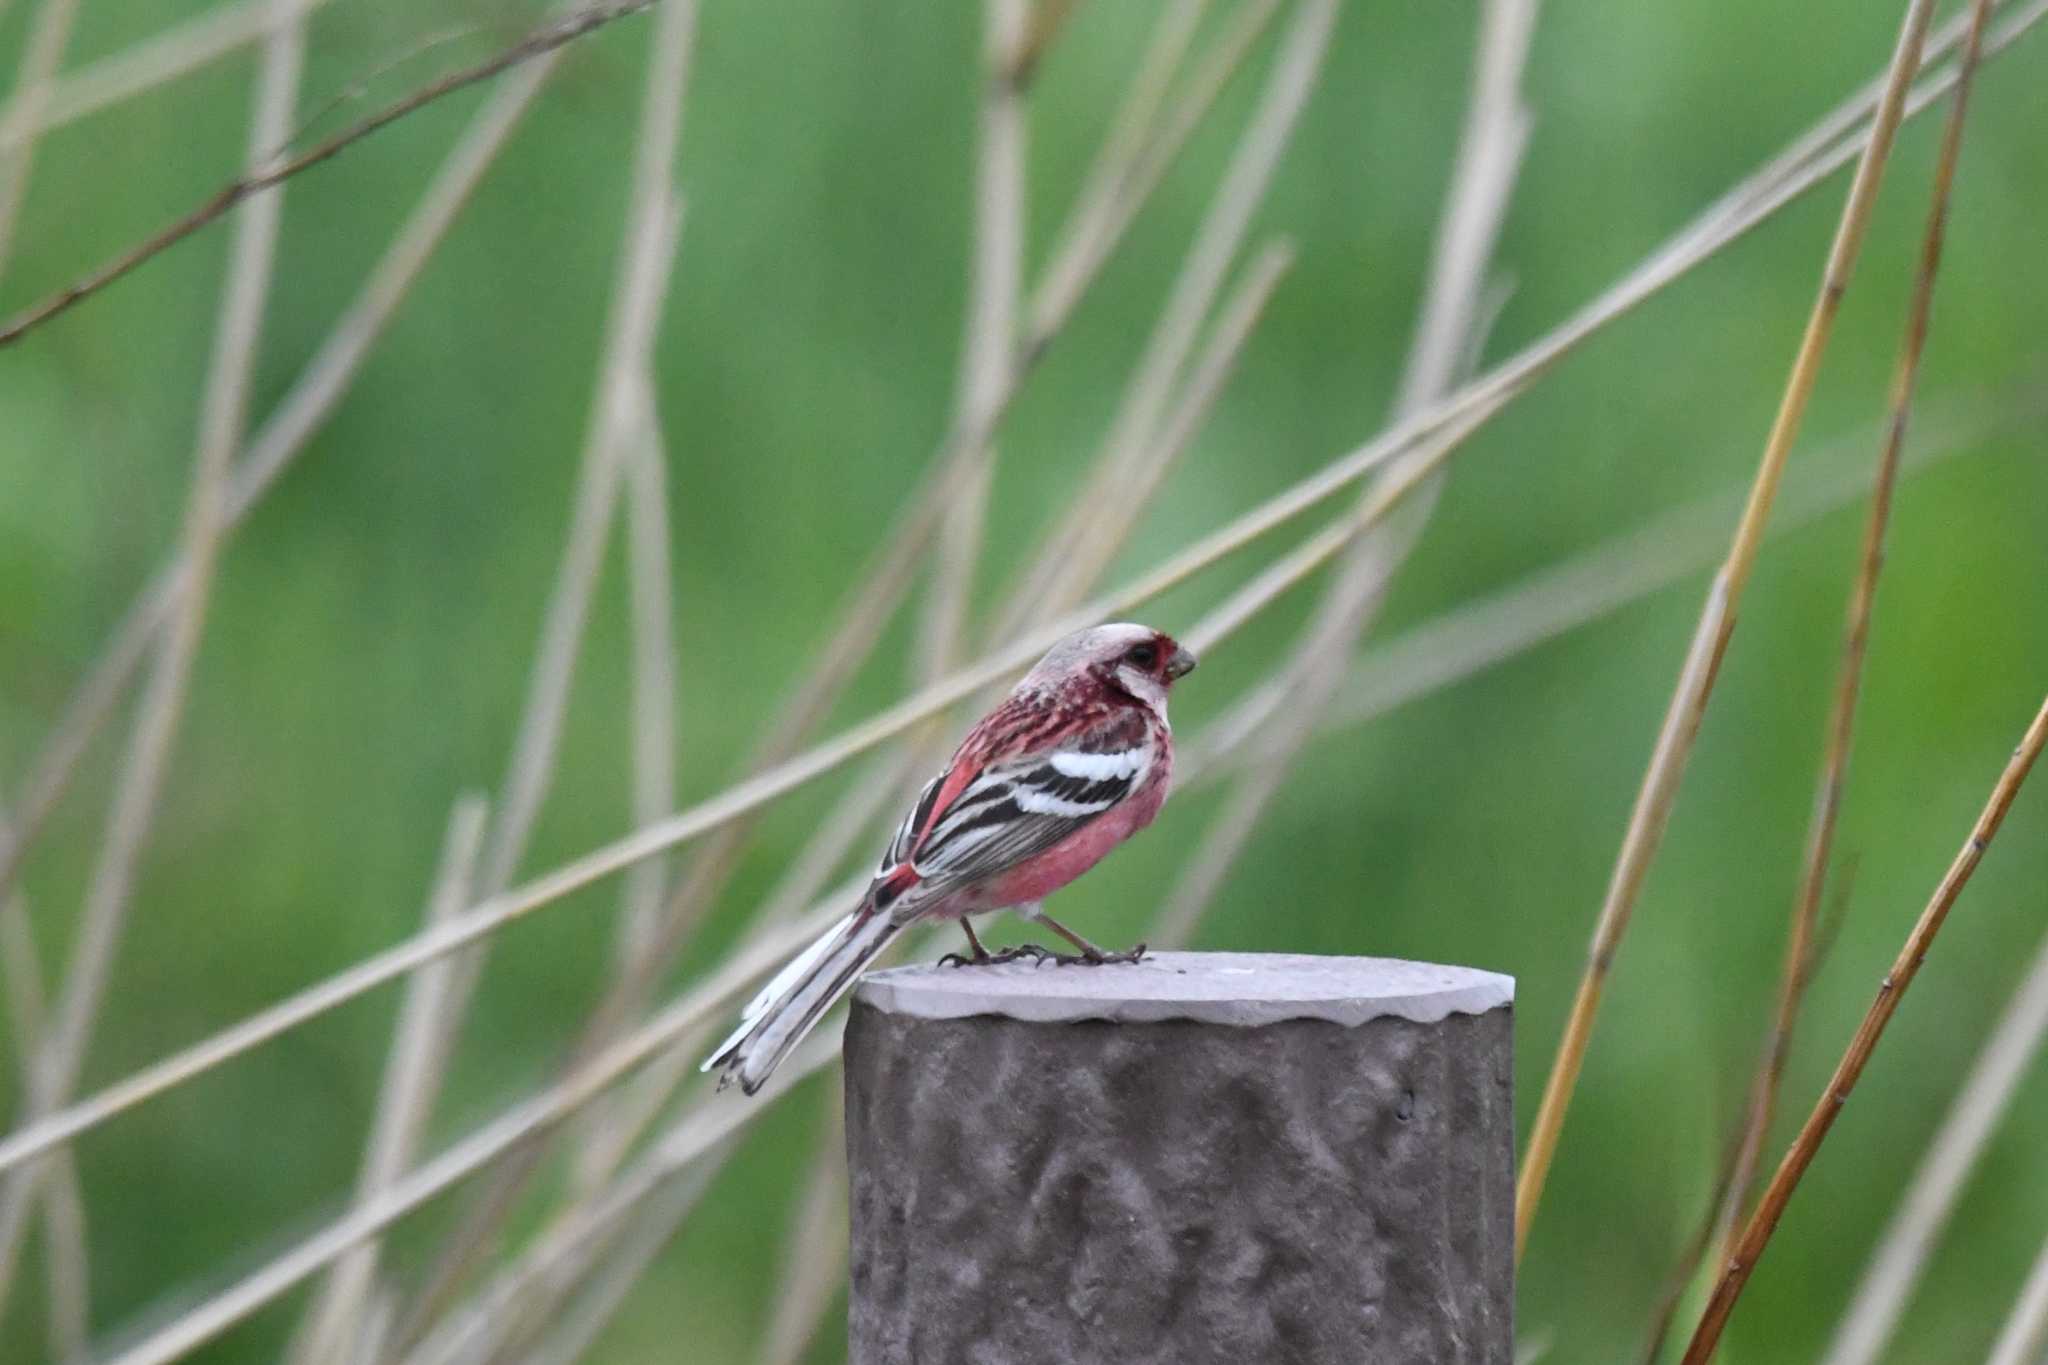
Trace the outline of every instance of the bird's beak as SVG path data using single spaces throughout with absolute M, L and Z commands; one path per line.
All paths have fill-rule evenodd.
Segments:
M 1193 671 L 1197 665 L 1196 655 L 1183 646 L 1177 646 L 1167 663 L 1166 672 L 1169 678 L 1178 679 Z

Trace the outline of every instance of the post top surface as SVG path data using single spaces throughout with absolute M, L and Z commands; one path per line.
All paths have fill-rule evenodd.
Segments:
M 1385 1016 L 1432 1024 L 1453 1013 L 1478 1014 L 1513 1003 L 1514 978 L 1474 968 L 1380 958 L 1254 953 L 1162 952 L 1134 964 L 1042 965 L 1021 961 L 999 965 L 954 967 L 923 963 L 869 974 L 856 989 L 859 1001 L 884 1012 L 930 1018 L 999 1015 L 1032 1022 L 1186 1020 L 1251 1027 L 1290 1019 L 1321 1019 L 1349 1026 Z

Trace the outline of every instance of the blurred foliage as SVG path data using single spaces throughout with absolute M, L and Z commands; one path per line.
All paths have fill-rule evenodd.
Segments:
M 232 543 L 87 1085 L 101 1085 L 412 931 L 455 794 L 499 783 L 566 514 L 616 254 L 648 24 L 632 20 L 575 47 L 309 454 Z M 678 174 L 689 211 L 659 354 L 675 539 L 679 760 L 685 801 L 717 791 L 805 662 L 944 429 L 961 326 L 979 37 L 975 6 L 711 4 L 704 13 Z M 1625 1359 L 1705 1192 L 1764 1026 L 1805 822 L 1861 511 L 1843 511 L 1767 549 L 1669 837 L 1621 960 L 1523 1274 L 1519 1319 L 1567 1361 Z M 1312 749 L 1205 926 L 1204 946 L 1403 955 L 1477 963 L 1518 976 L 1522 1110 L 1533 1110 L 1633 792 L 1697 606 L 1698 580 Z M 1373 433 L 1398 375 L 1466 92 L 1471 6 L 1353 4 L 1258 227 L 1300 250 L 1232 388 L 1115 572 L 1141 567 Z M 2036 417 L 1902 489 L 1841 843 L 1861 863 L 1846 924 L 1817 983 L 1788 1076 L 1784 1131 L 1803 1112 L 2048 681 L 2048 474 Z M 1600 339 L 1473 441 L 1378 630 L 1382 636 L 1748 474 L 1778 395 L 1843 189 L 1836 180 Z M 1527 80 L 1537 126 L 1497 262 L 1515 287 L 1488 349 L 1498 356 L 1550 326 L 1882 64 L 1894 4 L 1628 6 L 1548 0 Z M 119 613 L 175 536 L 229 233 L 212 229 L 0 357 L 0 776 L 8 796 Z M 167 1292 L 212 1286 L 341 1206 L 354 1175 L 396 1001 L 387 990 L 97 1131 L 77 1148 L 90 1199 L 96 1327 L 115 1331 Z M 1813 1359 L 1925 1141 L 2048 918 L 2048 791 L 2026 791 L 1737 1313 L 1724 1361 Z M 1221 102 L 1011 416 L 976 602 L 989 604 L 1076 482 L 1255 93 L 1266 48 Z M 2000 402 L 2044 376 L 2047 54 L 2036 36 L 1985 71 L 1965 149 L 1923 392 Z M 240 158 L 254 58 L 245 52 L 45 139 L 0 304 L 11 312 L 210 192 Z M 750 1360 L 818 1112 L 815 1084 L 762 1123 L 598 1350 L 603 1360 Z M 259 421 L 343 307 L 482 93 L 463 93 L 291 183 L 254 399 Z M 497 948 L 434 1130 L 445 1141 L 547 1076 L 607 968 L 618 890 L 607 884 L 518 925 Z M 1936 1362 L 1981 1354 L 2048 1224 L 2048 1075 L 2037 1065 L 1942 1245 L 1892 1358 Z M 1937 129 L 1908 127 L 1807 426 L 1817 440 L 1879 416 L 1922 220 Z M 558 781 L 525 867 L 540 871 L 625 829 L 629 641 L 616 551 L 580 673 Z M 1081 5 L 1031 100 L 1029 170 L 1034 259 L 1041 257 L 1130 73 L 1153 6 Z M 515 34 L 543 11 L 529 0 L 336 0 L 315 19 L 302 111 L 450 24 L 478 30 L 373 80 L 381 100 Z M 1109 941 L 1134 934 L 1218 804 L 1213 787 L 1061 899 L 1064 917 Z M 116 745 L 102 740 L 26 877 L 46 964 L 62 963 L 104 818 Z M 711 963 L 846 781 L 842 774 L 781 804 L 682 972 Z M 1315 595 L 1307 588 L 1230 642 L 1176 702 L 1189 733 L 1280 656 Z M 82 5 L 67 66 L 117 51 L 202 7 L 197 0 Z M 1279 544 L 1214 569 L 1144 613 L 1169 630 L 1189 623 Z M 298 1295 L 212 1348 L 207 1360 L 271 1360 L 304 1301 Z M 838 712 L 848 722 L 893 700 L 907 680 L 898 628 Z M 0 1361 L 38 1358 L 40 1293 L 28 1265 L 0 1343 Z M 450 1220 L 446 1201 L 402 1229 L 395 1254 L 413 1265 Z M 34 0 L 0 10 L 0 70 L 15 70 Z M 812 1359 L 839 1359 L 836 1318 Z

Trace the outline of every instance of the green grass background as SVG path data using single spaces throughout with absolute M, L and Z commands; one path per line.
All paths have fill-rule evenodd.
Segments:
M 101 1085 L 413 931 L 452 797 L 499 782 L 561 536 L 614 268 L 648 32 L 636 19 L 576 46 L 312 449 L 226 553 L 183 730 L 85 1081 Z M 961 328 L 980 28 L 977 6 L 709 2 L 704 11 L 677 175 L 689 212 L 659 355 L 675 543 L 679 772 L 686 802 L 726 784 L 943 434 Z M 1624 949 L 1521 1280 L 1520 1321 L 1568 1362 L 1625 1359 L 1702 1200 L 1771 1001 L 1861 517 L 1846 510 L 1767 548 L 1669 836 Z M 1699 594 L 1700 578 L 1311 750 L 1225 889 L 1200 945 L 1469 961 L 1518 976 L 1519 1083 L 1526 1128 Z M 1122 577 L 1356 444 L 1380 425 L 1399 372 L 1465 97 L 1473 6 L 1352 3 L 1254 235 L 1288 233 L 1300 255 L 1217 413 L 1118 564 Z M 1813 991 L 1773 1152 L 1810 1101 L 2048 682 L 2048 464 L 2038 415 L 1905 485 L 1897 510 L 1841 844 L 1860 863 L 1846 925 Z M 1396 630 L 1747 475 L 1772 415 L 1844 188 L 1838 178 L 1591 345 L 1471 443 L 1379 629 Z M 1498 357 L 1549 327 L 1883 63 L 1899 5 L 1545 3 L 1527 77 L 1536 130 L 1496 260 L 1515 288 L 1488 347 Z M 0 794 L 11 796 L 76 680 L 177 531 L 229 233 L 214 228 L 0 357 Z M 116 1331 L 166 1294 L 216 1286 L 338 1209 L 352 1181 L 396 1003 L 386 990 L 98 1130 L 77 1147 L 90 1203 L 96 1327 Z M 1723 1360 L 1803 1362 L 1819 1351 L 1914 1161 L 2048 920 L 2048 791 L 2025 792 L 1738 1310 Z M 1923 391 L 2038 395 L 2048 356 L 2048 48 L 2035 36 L 1984 72 L 1961 170 Z M 1270 43 L 1221 101 L 1011 415 L 976 602 L 986 607 L 1076 483 L 1256 91 Z M 208 193 L 240 158 L 254 59 L 246 52 L 44 141 L 0 306 L 21 306 Z M 752 1359 L 823 1091 L 813 1082 L 759 1126 L 598 1350 L 604 1361 Z M 450 98 L 292 183 L 254 390 L 258 420 L 305 362 L 482 95 Z M 610 960 L 615 886 L 556 905 L 501 937 L 433 1131 L 444 1142 L 547 1077 Z M 2034 1068 L 1940 1248 L 1892 1358 L 1930 1362 L 1981 1357 L 2048 1224 L 2048 1074 Z M 1879 416 L 1920 231 L 1938 126 L 1907 128 L 1807 424 L 1814 442 Z M 539 872 L 627 828 L 628 640 L 616 549 L 579 678 L 557 783 L 525 866 Z M 1031 257 L 1041 261 L 1135 60 L 1153 5 L 1083 4 L 1046 68 L 1030 109 Z M 337 0 L 315 20 L 301 111 L 451 22 L 485 32 L 373 83 L 385 98 L 534 20 L 535 4 Z M 1061 898 L 1061 914 L 1108 941 L 1134 934 L 1219 805 L 1215 788 L 1170 806 L 1157 830 Z M 46 963 L 63 960 L 103 823 L 117 746 L 102 741 L 26 876 Z M 780 805 L 682 972 L 710 964 L 848 778 L 843 774 Z M 1315 598 L 1300 590 L 1219 651 L 1175 703 L 1190 732 L 1277 659 Z M 116 51 L 201 6 L 87 1 L 68 64 Z M 1285 539 L 1205 574 L 1144 612 L 1169 630 L 1189 624 Z M 837 714 L 851 722 L 901 693 L 907 632 L 894 629 Z M 218 1362 L 273 1359 L 304 1299 L 298 1294 L 203 1353 Z M 0 1361 L 40 1358 L 39 1278 L 28 1265 L 0 1334 Z M 450 1218 L 444 1203 L 402 1229 L 395 1255 L 413 1266 Z M 0 70 L 14 70 L 33 3 L 0 13 Z M 811 1359 L 841 1358 L 837 1313 Z

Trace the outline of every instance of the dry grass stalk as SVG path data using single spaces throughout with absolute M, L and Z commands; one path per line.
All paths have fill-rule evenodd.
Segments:
M 1867 145 L 1848 194 L 1815 301 L 1729 554 L 1712 583 L 1635 803 L 1594 933 L 1587 964 L 1569 1015 L 1526 1148 L 1517 1189 L 1516 1257 L 1524 1252 L 1614 958 L 1659 847 L 1725 651 L 1736 626 L 1740 604 L 1789 453 L 1794 442 L 1863 239 L 1932 16 L 1933 0 L 1910 0 Z
M 1927 336 L 1948 211 L 1972 81 L 1991 7 L 1989 0 L 1976 0 L 1961 57 L 1954 103 L 1944 129 L 1920 261 L 1891 392 L 1889 411 L 1857 575 L 1848 604 L 1844 649 L 1826 735 L 1826 745 L 1788 938 L 1777 1006 L 1752 1089 L 1745 1127 L 1721 1215 L 1718 1240 L 1723 1260 L 1751 1195 L 1811 968 L 1812 949 L 1845 787 L 1872 613 L 1894 490 Z
M 1987 1360 L 1987 1365 L 2038 1365 L 2043 1350 L 2048 1348 L 2048 1244 L 2044 1244 L 2001 1331 Z
M 1122 542 L 1131 513 L 1121 493 L 1154 450 L 1178 382 L 1258 206 L 1262 202 L 1303 108 L 1320 77 L 1337 14 L 1333 0 L 1302 0 L 1285 33 L 1263 93 L 1163 305 L 1088 478 L 1007 607 L 998 614 L 997 635 L 1007 635 L 1043 601 L 1062 607 L 1078 599 L 1107 563 L 1108 548 Z
M 407 973 L 421 963 L 452 952 L 635 862 L 716 829 L 853 758 L 1022 666 L 1067 628 L 1135 606 L 1238 550 L 1371 472 L 1392 455 L 1412 448 L 1446 423 L 1488 415 L 1579 345 L 1824 178 L 1855 152 L 1851 139 L 1827 156 L 1780 169 L 1766 190 L 1711 209 L 1712 232 L 1689 229 L 1564 323 L 1443 401 L 1220 528 L 1129 584 L 927 688 L 784 764 L 676 815 L 563 865 L 437 929 L 407 939 L 0 1141 L 0 1170 L 10 1169 L 145 1101 Z M 2048 0 L 2035 0 L 1986 43 L 1986 56 L 2003 49 L 2048 13 Z M 782 927 L 754 940 L 784 954 L 800 946 L 802 933 Z M 1916 111 L 1945 90 L 1953 77 L 1937 74 L 1914 93 Z M 750 950 L 720 970 L 760 972 L 775 964 Z M 822 916 L 796 927 L 814 934 L 830 920 Z
M 673 629 L 672 539 L 668 514 L 668 453 L 654 406 L 650 372 L 639 383 L 641 406 L 627 468 L 627 563 L 632 639 L 632 813 L 635 824 L 649 823 L 676 807 L 676 709 L 679 692 Z M 652 940 L 665 891 L 667 862 L 658 856 L 627 871 L 618 944 L 619 962 L 631 960 Z
M 52 1360 L 82 1360 L 89 1342 L 89 1265 L 83 1197 L 74 1160 L 68 1151 L 54 1155 L 38 1201 L 42 1212 L 47 1293 L 48 1339 Z M 42 1044 L 45 1010 L 40 961 L 27 906 L 18 893 L 0 901 L 0 980 L 5 980 L 9 1022 L 24 1078 Z
M 783 1243 L 786 1262 L 760 1357 L 760 1365 L 799 1365 L 836 1297 L 846 1269 L 849 1252 L 847 1224 L 848 1178 L 845 1155 L 843 1082 L 825 1088 L 817 1142 L 818 1156 L 812 1161 Z
M 587 1354 L 654 1261 L 714 1181 L 725 1156 L 736 1144 L 729 1142 L 693 1164 L 650 1196 L 646 1214 L 623 1246 L 590 1277 L 592 1281 L 562 1315 L 559 1322 L 540 1344 L 524 1351 L 519 1358 L 525 1365 L 568 1365 L 591 1358 Z
M 65 1105 L 82 1069 L 125 922 L 140 856 L 150 834 L 203 630 L 208 592 L 223 528 L 232 456 L 240 441 L 282 208 L 282 197 L 273 197 L 240 217 L 223 287 L 213 355 L 202 403 L 191 487 L 180 537 L 192 582 L 162 639 L 154 670 L 139 705 L 108 820 L 106 837 L 94 867 L 74 944 L 45 1043 L 29 1070 L 31 1097 L 26 1113 L 31 1122 Z M 248 139 L 250 163 L 259 164 L 288 128 L 303 59 L 303 29 L 294 23 L 275 30 L 264 46 Z M 31 1167 L 13 1176 L 0 1191 L 0 1310 L 4 1304 L 41 1168 Z
M 695 991 L 604 1052 L 574 1076 L 543 1089 L 410 1172 L 376 1198 L 357 1206 L 213 1295 L 207 1296 L 114 1356 L 108 1365 L 163 1365 L 188 1353 L 321 1271 L 346 1252 L 533 1138 L 536 1133 L 560 1124 L 700 1020 L 706 997 Z M 779 1094 L 833 1057 L 839 1031 L 828 1027 L 790 1059 L 763 1096 Z M 693 1160 L 761 1107 L 756 1104 L 725 1106 L 725 1113 L 689 1130 L 694 1143 L 686 1159 Z M 648 1181 L 625 1206 L 629 1208 L 658 1182 Z M 666 1162 L 665 1149 L 658 1146 L 648 1159 Z
M 1626 606 L 1713 564 L 1725 550 L 1726 526 L 1742 507 L 1741 489 L 1699 500 L 1423 623 L 1362 654 L 1325 716 L 1326 731 L 1360 725 Z M 1196 789 L 1242 760 L 1287 696 L 1281 680 L 1271 679 L 1256 687 L 1184 744 L 1176 760 L 1176 791 Z M 1852 450 L 1861 455 L 1878 436 L 1874 431 L 1832 441 L 1790 472 L 1768 535 L 1775 537 L 1841 507 L 1871 490 L 1872 470 L 1836 468 Z M 1975 412 L 1989 405 L 1992 414 L 1965 417 L 1962 404 L 1922 421 L 1922 449 L 1906 456 L 1906 473 L 1976 448 L 1978 443 L 2020 421 L 2037 419 L 2045 409 L 2040 394 L 2030 392 L 1996 400 L 1973 399 L 1966 407 Z
M 995 421 L 1018 379 L 1018 321 L 1025 267 L 1025 105 L 1020 76 L 1035 62 L 1026 45 L 1032 34 L 1033 7 L 1025 0 L 986 0 L 984 7 L 984 94 L 981 103 L 970 277 L 956 399 L 956 425 L 993 435 Z M 965 457 L 971 467 L 959 496 L 942 522 L 919 642 L 920 672 L 927 682 L 956 667 L 985 524 L 987 496 L 997 453 L 991 439 L 971 447 Z
M 1483 8 L 1466 120 L 1435 246 L 1423 303 L 1394 415 L 1398 419 L 1441 397 L 1453 383 L 1458 358 L 1470 350 L 1488 265 L 1527 140 L 1529 119 L 1518 91 L 1536 16 L 1535 0 L 1495 0 Z M 1382 601 L 1393 576 L 1418 537 L 1440 486 L 1440 475 L 1427 484 L 1403 524 L 1354 540 L 1317 612 L 1275 680 L 1290 698 L 1265 742 L 1172 892 L 1165 897 L 1156 941 L 1165 948 L 1184 946 L 1348 671 L 1351 651 Z M 1382 484 L 1377 479 L 1362 498 L 1368 502 Z
M 1823 1365 L 1874 1365 L 1890 1340 L 1925 1265 L 1995 1127 L 2006 1112 L 2022 1078 L 2048 1036 L 2048 936 L 2044 938 L 1927 1149 L 1878 1244 L 1823 1360 Z M 2020 1365 L 2034 1356 L 2022 1354 L 2012 1364 Z
M 2044 701 L 1993 788 L 1984 810 L 1909 935 L 1833 1074 L 1750 1217 L 1719 1278 L 1684 1357 L 1684 1365 L 1703 1365 L 1710 1359 L 1731 1312 L 1778 1223 L 1791 1196 L 1849 1098 L 1881 1036 L 1924 961 L 1948 915 L 1997 832 L 2028 773 L 2048 741 L 2048 699 Z
M 635 465 L 656 496 L 664 496 L 659 468 L 649 468 L 649 442 L 655 431 L 652 359 L 684 214 L 673 184 L 697 20 L 696 0 L 658 0 L 634 153 L 621 256 L 572 512 L 492 835 L 480 872 L 478 901 L 499 895 L 512 883 L 556 771 L 559 741 L 587 622 L 621 496 Z M 667 552 L 664 509 L 641 507 L 641 538 L 654 541 L 628 557 L 665 581 Z M 482 943 L 459 960 L 451 1019 L 458 1018 L 482 968 Z M 623 936 L 643 947 L 659 933 L 652 905 L 636 930 L 629 910 Z M 401 1314 L 395 1337 L 402 1347 L 417 1331 L 418 1307 Z M 672 695 L 643 695 L 637 710 L 668 710 Z M 667 599 L 662 593 L 663 620 L 652 628 L 665 640 Z M 672 754 L 651 758 L 659 771 L 672 762 Z M 654 686 L 667 660 L 654 660 Z M 428 1303 L 439 1295 L 430 1276 Z
M 93 271 L 0 324 L 0 347 L 16 343 L 23 335 L 93 295 L 181 241 L 223 217 L 239 205 L 332 158 L 361 139 L 450 94 L 555 51 L 601 27 L 650 7 L 657 0 L 615 0 L 570 13 L 543 25 L 491 57 L 442 76 L 295 155 L 266 163 L 221 187 L 205 201 Z M 270 147 L 282 146 L 291 129 L 287 129 Z
M 455 959 L 445 959 L 420 969 L 410 978 L 397 1020 L 355 1193 L 357 1203 L 372 1201 L 414 1164 L 446 1063 L 446 1043 L 460 1012 Z M 371 1237 L 338 1261 L 309 1307 L 290 1358 L 301 1365 L 346 1365 L 359 1357 L 358 1336 L 377 1277 L 380 1245 Z M 452 810 L 425 916 L 428 924 L 440 923 L 469 903 L 489 809 L 480 794 L 460 797 Z
M 76 15 L 77 0 L 42 0 L 24 46 L 13 91 L 0 118 L 0 277 L 4 277 L 32 165 L 38 132 Z
M 465 130 L 357 296 L 268 419 L 247 444 L 231 482 L 225 530 L 237 528 L 289 468 L 339 402 L 377 340 L 553 69 L 555 53 L 522 67 L 497 88 Z M 0 838 L 0 898 L 14 884 L 27 852 L 66 791 L 89 744 L 104 725 L 188 586 L 187 560 L 175 553 L 132 603 L 38 753 L 22 791 L 15 830 Z
M 491 1357 L 548 1314 L 559 1293 L 578 1284 L 619 1234 L 631 1230 L 636 1215 L 647 1214 L 656 1226 L 664 1222 L 651 1202 L 674 1178 L 722 1147 L 766 1107 L 837 1058 L 843 1024 L 830 1020 L 789 1058 L 751 1104 L 731 1103 L 704 1107 L 681 1118 L 597 1197 L 561 1212 L 531 1240 L 516 1259 L 498 1271 L 462 1310 L 446 1318 L 425 1341 L 404 1357 L 407 1365 L 458 1365 Z
M 284 16 L 270 0 L 232 0 L 170 26 L 150 38 L 54 77 L 36 118 L 22 125 L 0 129 L 0 155 L 31 139 L 158 88 L 267 36 L 279 23 L 296 20 L 332 0 L 304 0 Z
M 1022 352 L 1028 364 L 1060 331 L 1134 218 L 1223 89 L 1236 74 L 1280 8 L 1280 0 L 1245 0 L 1188 81 L 1178 101 L 1161 111 L 1167 89 L 1205 8 L 1206 0 L 1175 0 L 1166 6 L 1115 118 L 1029 302 Z

